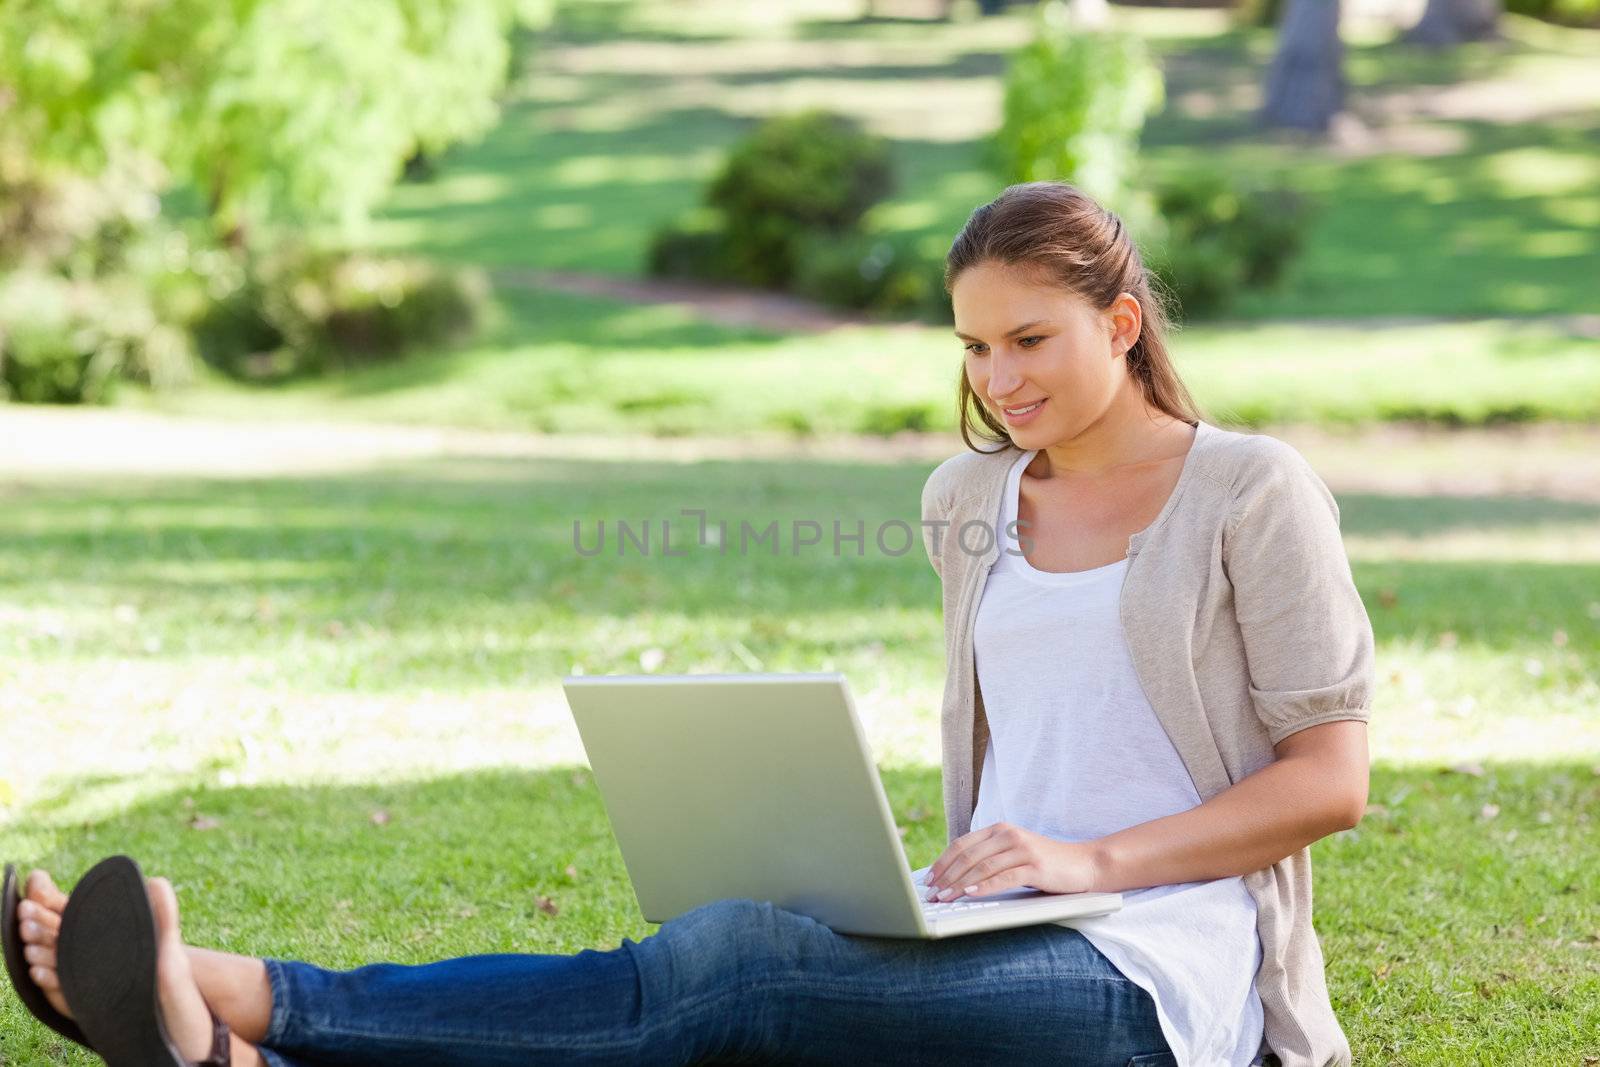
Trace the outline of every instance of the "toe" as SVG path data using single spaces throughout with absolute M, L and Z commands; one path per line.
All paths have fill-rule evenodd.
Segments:
M 178 904 L 175 893 L 169 881 L 165 877 L 147 879 L 147 890 L 150 900 L 159 938 L 163 940 L 172 939 L 181 939 Z
M 48 873 L 40 868 L 30 872 L 25 885 L 25 897 L 56 913 L 60 913 L 66 907 L 67 897 L 55 884 Z
M 31 901 L 22 901 L 17 910 L 24 942 L 54 944 L 61 924 L 61 916 L 57 913 L 41 907 Z
M 211 1046 L 212 1036 L 211 1013 L 195 981 L 181 937 L 176 896 L 169 882 L 163 878 L 148 879 L 147 887 L 160 945 L 157 964 L 158 990 L 164 1020 L 181 1053 L 196 1061 L 206 1056 Z
M 60 992 L 60 985 L 57 971 L 52 968 L 47 968 L 43 966 L 34 965 L 29 968 L 29 974 L 37 985 L 47 992 Z
M 37 945 L 50 948 L 54 948 L 57 942 L 57 931 L 34 920 L 26 920 L 20 923 L 20 931 L 24 945 Z

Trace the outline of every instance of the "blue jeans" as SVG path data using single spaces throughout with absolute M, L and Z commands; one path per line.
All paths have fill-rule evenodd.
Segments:
M 338 973 L 302 963 L 266 960 L 274 1004 L 261 1051 L 269 1067 L 450 1065 L 605 1064 L 931 1062 L 1161 1067 L 1175 1063 L 1148 994 L 1127 979 L 1075 929 L 1047 924 L 932 941 L 841 935 L 808 917 L 762 902 L 730 898 L 702 906 L 664 923 L 655 934 L 608 951 L 587 949 L 571 955 L 482 955 L 417 966 L 378 964 Z

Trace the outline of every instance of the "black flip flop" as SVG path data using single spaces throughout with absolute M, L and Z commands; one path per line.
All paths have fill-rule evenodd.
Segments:
M 160 1009 L 157 986 L 157 933 L 144 878 L 136 862 L 125 856 L 112 856 L 93 867 L 73 888 L 64 911 L 57 946 L 57 966 L 64 996 L 93 1049 L 111 1067 L 226 1067 L 229 1063 L 229 1031 L 213 1012 L 214 1044 L 209 1058 L 194 1066 L 179 1053 L 168 1032 Z
M 14 989 L 24 1005 L 36 1019 L 63 1037 L 89 1048 L 85 1035 L 77 1024 L 60 1013 L 49 1003 L 43 992 L 30 976 L 18 923 L 17 908 L 22 898 L 22 888 L 19 884 L 15 865 L 7 864 L 4 870 L 3 888 L 0 892 L 0 940 L 6 968 Z

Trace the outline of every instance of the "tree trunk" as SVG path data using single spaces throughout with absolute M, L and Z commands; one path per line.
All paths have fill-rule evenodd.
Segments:
M 1491 40 L 1500 38 L 1498 22 L 1502 9 L 1501 0 L 1429 0 L 1419 21 L 1404 36 L 1405 42 L 1435 47 L 1443 47 L 1467 41 Z
M 1343 46 L 1339 33 L 1339 0 L 1288 0 L 1280 27 L 1278 46 L 1267 75 L 1261 119 L 1266 125 L 1326 132 L 1334 115 L 1344 107 L 1345 81 L 1342 70 Z

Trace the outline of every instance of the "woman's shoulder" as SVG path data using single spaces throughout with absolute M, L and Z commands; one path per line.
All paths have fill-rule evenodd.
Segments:
M 1208 477 L 1222 485 L 1234 500 L 1256 496 L 1274 486 L 1310 478 L 1320 483 L 1321 479 L 1304 455 L 1289 442 L 1268 434 L 1231 430 L 1207 424 L 1209 439 L 1202 470 Z
M 1236 530 L 1247 515 L 1268 522 L 1297 521 L 1307 513 L 1324 511 L 1332 515 L 1335 525 L 1339 522 L 1339 507 L 1329 487 L 1298 448 L 1286 441 L 1268 434 L 1243 432 L 1212 427 L 1203 470 L 1207 476 L 1220 485 L 1226 499 L 1225 521 L 1230 532 Z
M 997 478 L 1003 478 L 1010 465 L 1023 454 L 1015 445 L 1005 443 L 988 452 L 968 450 L 950 457 L 940 463 L 928 476 L 921 496 L 924 514 L 948 512 L 955 504 L 989 488 Z

